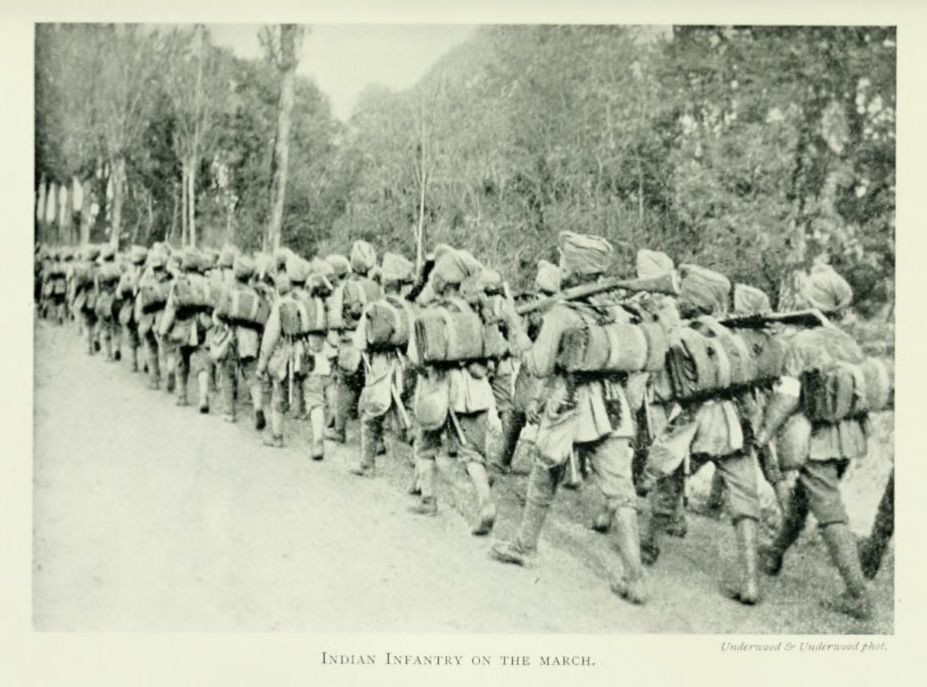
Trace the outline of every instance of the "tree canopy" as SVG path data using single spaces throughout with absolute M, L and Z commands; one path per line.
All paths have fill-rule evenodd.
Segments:
M 348 121 L 335 120 L 325 95 L 305 77 L 295 76 L 281 242 L 303 253 L 345 251 L 356 237 L 415 258 L 417 246 L 447 241 L 468 247 L 517 283 L 530 281 L 538 258 L 556 259 L 556 235 L 563 229 L 601 234 L 616 245 L 616 273 L 630 273 L 634 251 L 642 247 L 664 250 L 679 262 L 696 262 L 762 287 L 775 296 L 789 272 L 823 256 L 852 281 L 859 309 L 871 310 L 893 298 L 895 177 L 896 33 L 891 27 L 678 27 L 666 32 L 640 26 L 484 26 L 449 52 L 409 88 L 398 92 L 374 85 L 362 93 Z M 270 194 L 282 70 L 270 59 L 245 60 L 212 43 L 205 27 L 163 33 L 133 26 L 39 25 L 36 36 L 36 185 L 88 181 L 102 210 L 92 226 L 93 238 L 104 238 L 115 184 L 125 184 L 122 230 L 132 241 L 190 240 L 184 228 L 194 218 L 200 243 L 217 245 L 229 239 L 257 249 L 272 210 Z M 124 160 L 124 179 L 116 178 L 119 158 Z M 184 183 L 195 202 L 184 206 Z

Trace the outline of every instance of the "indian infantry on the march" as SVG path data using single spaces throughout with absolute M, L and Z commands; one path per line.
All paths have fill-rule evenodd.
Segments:
M 495 324 L 486 321 L 479 308 L 464 298 L 462 288 L 463 282 L 477 280 L 484 267 L 468 252 L 447 247 L 437 257 L 429 279 L 434 300 L 423 307 L 415 325 L 415 331 L 409 351 L 410 362 L 418 369 L 413 405 L 417 431 L 413 447 L 420 497 L 412 512 L 434 516 L 437 512 L 436 476 L 437 468 L 436 460 L 443 433 L 456 448 L 457 456 L 464 464 L 477 495 L 478 514 L 471 529 L 472 535 L 487 535 L 493 528 L 496 512 L 486 468 L 488 414 L 493 402 L 488 373 L 488 361 L 501 353 L 504 342 Z
M 350 471 L 359 476 L 373 475 L 378 447 L 384 443 L 384 425 L 389 421 L 397 437 L 406 440 L 411 432 L 412 423 L 406 408 L 412 377 L 409 373 L 406 353 L 413 333 L 412 328 L 415 318 L 415 307 L 404 296 L 413 279 L 413 264 L 400 254 L 384 253 L 379 273 L 384 296 L 367 305 L 354 335 L 354 346 L 361 352 L 364 370 L 364 386 L 359 398 L 358 412 L 361 424 L 359 461 Z
M 709 461 L 715 467 L 709 500 L 732 516 L 739 563 L 739 581 L 724 586 L 730 597 L 748 606 L 760 601 L 757 568 L 776 576 L 811 512 L 846 588 L 825 606 L 863 620 L 872 614 L 866 579 L 875 577 L 893 533 L 893 471 L 868 536 L 857 542 L 849 530 L 838 483 L 850 462 L 865 456 L 869 413 L 893 407 L 892 365 L 866 356 L 856 342 L 835 324 L 852 299 L 850 286 L 828 266 L 816 266 L 800 284 L 796 297 L 774 313 L 764 292 L 697 265 L 677 265 L 664 253 L 642 249 L 636 254 L 636 280 L 609 278 L 613 246 L 600 237 L 564 232 L 559 237 L 560 265 L 539 261 L 534 294 L 522 295 L 517 306 L 502 276 L 467 252 L 442 243 L 427 255 L 417 274 L 407 258 L 387 251 L 378 267 L 371 244 L 356 240 L 349 256 L 306 259 L 289 250 L 244 255 L 235 247 L 173 250 L 164 242 L 116 253 L 110 245 L 35 249 L 35 296 L 39 315 L 58 323 L 77 320 L 89 355 L 101 349 L 113 361 L 125 344 L 132 372 L 139 369 L 138 348 L 142 346 L 149 387 L 159 389 L 163 369 L 179 405 L 186 405 L 189 376 L 194 373 L 200 411 L 208 413 L 217 369 L 227 419 L 235 421 L 239 383 L 249 388 L 256 430 L 265 430 L 264 401 L 270 395 L 270 421 L 264 445 L 283 447 L 285 408 L 295 420 L 310 422 L 310 458 L 322 459 L 325 439 L 343 443 L 352 413 L 360 417 L 359 452 L 349 471 L 370 477 L 390 429 L 394 447 L 412 439 L 414 513 L 437 514 L 437 457 L 440 447 L 463 463 L 478 499 L 471 533 L 486 536 L 494 527 L 496 512 L 487 463 L 500 475 L 510 474 L 518 439 L 526 425 L 535 425 L 525 506 L 513 539 L 492 545 L 493 558 L 525 566 L 535 559 L 541 532 L 558 487 L 577 484 L 590 472 L 604 499 L 592 527 L 614 535 L 621 566 L 610 574 L 612 591 L 634 604 L 649 597 L 643 566 L 657 563 L 663 533 L 685 534 L 685 481 Z M 758 547 L 759 474 L 771 485 L 784 518 L 772 545 Z M 501 419 L 502 439 L 490 456 L 487 440 L 490 413 Z M 639 534 L 636 495 L 648 497 L 650 514 Z
M 635 490 L 632 478 L 634 423 L 619 375 L 596 372 L 565 372 L 556 362 L 565 332 L 627 320 L 627 312 L 607 300 L 591 297 L 555 303 L 545 314 L 536 339 L 532 341 L 513 309 L 508 314 L 516 350 L 530 373 L 546 380 L 538 433 L 536 458 L 529 477 L 525 506 L 515 539 L 494 545 L 491 553 L 500 561 L 524 565 L 536 551 L 540 534 L 557 489 L 567 474 L 570 462 L 576 459 L 586 460 L 610 508 L 614 513 L 622 571 L 610 580 L 613 591 L 632 603 L 645 603 L 647 596 L 640 556 Z M 561 281 L 564 288 L 593 283 L 607 271 L 613 250 L 609 242 L 599 237 L 562 231 L 559 239 Z
M 768 574 L 777 576 L 783 565 L 783 558 L 802 532 L 808 513 L 814 515 L 831 559 L 845 585 L 844 593 L 823 602 L 826 607 L 862 619 L 871 617 L 871 603 L 854 538 L 849 528 L 839 484 L 851 461 L 862 459 L 867 453 L 867 413 L 889 405 L 888 370 L 880 361 L 866 358 L 858 344 L 836 324 L 852 300 L 852 288 L 829 266 L 817 265 L 800 287 L 798 305 L 813 308 L 823 314 L 822 322 L 815 326 L 788 325 L 782 335 L 787 347 L 780 380 L 770 398 L 757 440 L 757 445 L 764 446 L 774 441 L 781 459 L 798 472 L 798 478 L 785 510 L 780 529 L 771 546 L 764 550 L 763 567 Z M 871 571 L 874 563 L 864 548 L 866 568 Z

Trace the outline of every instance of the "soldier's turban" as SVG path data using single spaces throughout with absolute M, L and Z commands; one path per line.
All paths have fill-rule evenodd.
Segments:
M 464 250 L 452 250 L 444 251 L 438 258 L 431 275 L 436 291 L 440 292 L 444 284 L 461 284 L 464 280 L 478 275 L 483 268 L 472 254 Z
M 237 246 L 230 244 L 226 244 L 221 251 L 218 260 L 218 266 L 222 268 L 231 268 L 234 264 L 236 257 L 241 254 Z
M 673 261 L 669 256 L 662 252 L 645 249 L 640 249 L 636 255 L 636 271 L 638 278 L 644 279 L 662 275 L 673 270 L 675 266 Z
M 715 271 L 692 264 L 684 264 L 679 267 L 681 279 L 680 285 L 679 306 L 683 316 L 692 313 L 718 316 L 728 313 L 731 288 L 731 284 L 727 277 Z
M 203 256 L 193 247 L 187 247 L 182 252 L 180 260 L 180 268 L 184 271 L 201 271 L 203 267 Z
M 361 274 L 365 274 L 371 270 L 376 264 L 377 259 L 376 252 L 371 244 L 362 240 L 355 240 L 352 246 L 350 257 L 350 266 L 353 271 Z
M 820 310 L 825 313 L 835 313 L 845 308 L 852 302 L 853 292 L 847 281 L 828 265 L 818 264 L 813 267 L 811 273 L 804 282 L 802 288 L 802 296 L 809 306 Z
M 308 278 L 310 270 L 310 265 L 308 261 L 295 254 L 291 254 L 287 259 L 286 264 L 286 275 L 291 283 L 303 284 Z
M 259 279 L 263 279 L 269 275 L 270 275 L 276 266 L 276 259 L 268 253 L 260 252 L 255 255 L 254 260 L 254 271 Z
M 587 275 L 604 273 L 610 264 L 613 248 L 608 241 L 600 237 L 592 235 L 564 231 L 559 234 L 560 268 L 564 274 L 580 274 Z
M 556 293 L 560 291 L 561 283 L 561 275 L 560 270 L 557 266 L 550 262 L 542 259 L 538 262 L 537 269 L 537 274 L 535 280 L 535 286 L 538 291 L 550 294 Z
M 329 264 L 333 271 L 333 275 L 337 277 L 343 277 L 350 271 L 351 267 L 350 262 L 343 255 L 337 254 L 330 254 L 324 260 Z
M 410 260 L 399 254 L 388 252 L 383 255 L 381 269 L 381 275 L 384 282 L 408 282 L 413 280 L 413 265 Z
M 146 247 L 138 245 L 133 245 L 130 250 L 129 257 L 130 262 L 136 265 L 139 265 L 144 263 L 148 254 L 148 250 Z
M 733 309 L 736 314 L 750 314 L 765 313 L 771 311 L 771 306 L 769 296 L 759 288 L 739 283 L 734 285 L 733 294 Z
M 477 286 L 480 292 L 491 294 L 497 294 L 502 292 L 503 288 L 503 280 L 501 274 L 496 270 L 489 268 L 485 268 L 480 271 L 477 281 Z
M 167 261 L 167 254 L 162 250 L 154 250 L 154 249 L 149 252 L 147 261 L 150 267 L 157 269 L 165 268 Z
M 256 270 L 256 261 L 249 257 L 244 255 L 239 255 L 235 257 L 233 265 L 233 272 L 235 277 L 240 280 L 245 280 L 253 276 Z

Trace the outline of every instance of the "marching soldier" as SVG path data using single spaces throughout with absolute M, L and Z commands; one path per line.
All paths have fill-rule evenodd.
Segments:
M 443 432 L 456 447 L 459 459 L 463 461 L 477 495 L 479 514 L 471 530 L 472 535 L 484 536 L 490 533 L 495 522 L 496 510 L 486 469 L 486 446 L 489 410 L 492 403 L 492 391 L 487 375 L 488 370 L 484 363 L 476 361 L 465 364 L 425 364 L 421 359 L 421 354 L 414 345 L 410 347 L 410 359 L 419 369 L 415 393 L 415 415 L 417 432 L 413 447 L 421 501 L 410 510 L 421 515 L 434 515 L 438 512 L 435 486 L 437 454 Z M 477 278 L 483 266 L 468 252 L 448 249 L 438 257 L 430 276 L 431 291 L 436 297 L 435 304 L 453 310 L 462 310 L 470 307 L 460 296 L 461 286 L 465 280 Z
M 96 330 L 96 292 L 94 280 L 95 272 L 94 262 L 100 254 L 100 247 L 93 245 L 85 245 L 81 252 L 82 259 L 74 264 L 71 275 L 71 282 L 69 288 L 71 293 L 72 311 L 76 313 L 83 331 L 86 337 L 88 355 L 94 355 L 97 349 L 97 345 L 95 336 Z
M 211 312 L 204 304 L 195 308 L 188 304 L 179 301 L 180 289 L 203 288 L 205 281 L 203 274 L 206 268 L 203 255 L 194 248 L 188 247 L 183 252 L 180 259 L 181 273 L 175 277 L 165 308 L 159 332 L 168 342 L 169 368 L 175 374 L 176 406 L 188 406 L 188 382 L 191 371 L 195 376 L 197 383 L 199 411 L 204 414 L 209 413 L 209 367 L 205 346 L 208 330 L 211 325 Z
M 276 278 L 277 297 L 272 306 L 263 333 L 257 367 L 258 376 L 270 375 L 271 385 L 271 435 L 264 439 L 264 445 L 278 448 L 283 446 L 284 408 L 284 396 L 288 390 L 293 393 L 297 387 L 302 387 L 309 367 L 309 352 L 303 335 L 287 331 L 287 323 L 284 319 L 283 309 L 288 305 L 296 305 L 299 299 L 304 297 L 304 287 L 309 274 L 309 263 L 295 254 L 290 254 L 283 269 L 278 272 Z
M 803 529 L 808 512 L 814 515 L 833 562 L 845 583 L 845 592 L 821 603 L 827 608 L 861 620 L 871 617 L 871 601 L 839 488 L 840 480 L 850 462 L 866 455 L 867 443 L 864 425 L 858 418 L 847 418 L 834 423 L 819 421 L 810 424 L 807 458 L 801 467 L 777 536 L 771 546 L 763 551 L 763 568 L 768 575 L 777 575 L 781 569 L 784 557 Z M 789 441 L 792 435 L 776 435 L 788 419 L 800 411 L 803 372 L 816 370 L 827 371 L 839 363 L 858 364 L 864 360 L 864 353 L 851 337 L 830 321 L 822 326 L 785 332 L 788 349 L 783 368 L 783 375 L 768 403 L 756 444 L 764 446 L 775 438 L 781 449 L 782 442 Z M 816 309 L 832 318 L 839 318 L 852 301 L 852 288 L 829 266 L 817 265 L 801 285 L 800 296 L 806 306 Z
M 260 432 L 266 425 L 263 404 L 265 385 L 257 373 L 257 361 L 260 344 L 260 332 L 257 327 L 227 322 L 216 323 L 217 331 L 212 344 L 211 356 L 219 365 L 220 383 L 224 397 L 226 410 L 224 418 L 227 422 L 236 423 L 237 415 L 236 402 L 239 379 L 243 381 L 249 389 L 251 398 L 255 427 Z M 249 284 L 256 273 L 256 261 L 246 256 L 240 256 L 235 259 L 234 268 L 235 283 L 227 289 L 224 298 L 230 298 L 234 292 L 250 293 L 257 297 L 259 292 Z
M 162 341 L 158 332 L 170 284 L 170 276 L 166 269 L 168 256 L 161 248 L 152 247 L 148 254 L 147 265 L 140 278 L 135 303 L 135 318 L 139 338 L 144 346 L 148 373 L 148 388 L 154 390 L 160 389 L 161 375 Z M 169 392 L 173 389 L 173 376 L 168 379 Z
M 359 476 L 369 476 L 373 475 L 378 445 L 382 444 L 385 422 L 389 419 L 399 435 L 404 437 L 411 429 L 411 422 L 404 406 L 407 386 L 406 361 L 402 347 L 385 345 L 370 351 L 367 333 L 367 322 L 368 314 L 365 310 L 354 336 L 354 345 L 362 353 L 364 365 L 364 388 L 360 395 L 359 410 L 361 421 L 360 450 L 360 461 L 350 472 Z M 382 260 L 382 267 L 378 270 L 384 292 L 384 301 L 394 309 L 396 321 L 405 313 L 409 337 L 414 316 L 413 307 L 403 296 L 403 290 L 413 282 L 413 264 L 403 256 L 395 253 L 385 253 Z
M 523 363 L 530 373 L 547 380 L 538 436 L 536 460 L 530 473 L 525 507 L 514 541 L 496 543 L 492 548 L 493 557 L 503 562 L 525 565 L 536 551 L 539 536 L 557 488 L 564 479 L 567 465 L 574 451 L 587 459 L 600 488 L 616 515 L 617 543 L 623 565 L 623 574 L 612 578 L 611 589 L 628 602 L 643 604 L 647 597 L 640 557 L 632 469 L 634 424 L 622 387 L 604 375 L 575 376 L 562 374 L 554 365 L 563 333 L 570 329 L 598 323 L 604 316 L 610 319 L 623 317 L 614 308 L 596 305 L 591 297 L 584 301 L 558 303 L 545 313 L 537 338 L 533 343 L 524 330 L 513 307 L 509 313 L 510 323 Z M 593 282 L 607 271 L 613 250 L 611 244 L 599 237 L 562 231 L 559 238 L 561 275 L 564 287 Z
M 376 253 L 369 243 L 358 240 L 353 243 L 349 265 L 350 269 L 339 282 L 330 300 L 329 314 L 330 342 L 338 351 L 337 363 L 332 373 L 333 399 L 333 428 L 325 438 L 344 444 L 348 416 L 356 410 L 359 393 L 363 385 L 363 375 L 360 352 L 354 347 L 353 338 L 364 309 L 368 303 L 378 299 L 381 295 L 379 286 L 367 275 L 376 264 Z M 337 273 L 343 270 L 344 264 L 339 256 L 329 256 Z
M 510 408 L 502 413 L 502 437 L 498 452 L 491 465 L 500 472 L 505 473 L 509 472 L 521 433 L 529 419 L 534 423 L 538 421 L 537 406 L 542 387 L 542 381 L 530 373 L 525 365 L 519 365 L 515 376 L 514 387 Z M 535 283 L 535 288 L 539 297 L 543 298 L 555 295 L 560 289 L 560 275 L 559 268 L 546 260 L 539 260 Z M 525 330 L 533 341 L 540 327 L 540 317 L 533 317 Z M 509 365 L 513 364 L 510 356 Z
M 135 317 L 135 302 L 144 266 L 149 251 L 144 246 L 133 246 L 129 253 L 129 265 L 122 274 L 116 288 L 116 296 L 118 312 L 118 318 L 123 330 L 123 338 L 120 344 L 125 343 L 128 347 L 132 372 L 139 372 L 138 357 L 138 351 L 140 344 L 138 329 L 138 323 Z

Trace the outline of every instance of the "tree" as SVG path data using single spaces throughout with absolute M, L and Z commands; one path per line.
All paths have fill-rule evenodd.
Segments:
M 292 24 L 282 24 L 274 29 L 266 28 L 261 32 L 261 41 L 270 59 L 278 70 L 280 82 L 277 127 L 271 169 L 270 215 L 268 219 L 263 243 L 265 250 L 278 250 L 280 243 L 288 170 L 289 140 L 294 94 L 295 71 L 299 61 L 298 51 L 305 28 Z
M 197 242 L 196 216 L 197 172 L 203 160 L 211 154 L 218 139 L 218 131 L 214 124 L 218 114 L 227 106 L 228 83 L 218 51 L 212 47 L 208 30 L 202 25 L 195 25 L 190 31 L 174 30 L 168 38 L 169 57 L 165 89 L 171 101 L 174 121 L 173 140 L 175 152 L 181 163 L 181 220 L 183 242 L 195 246 Z

